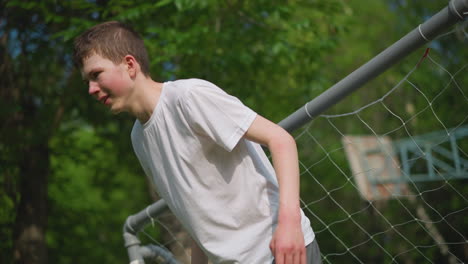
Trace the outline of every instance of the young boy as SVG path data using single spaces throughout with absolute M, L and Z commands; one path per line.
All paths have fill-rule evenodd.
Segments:
M 297 151 L 294 139 L 285 130 L 262 117 L 210 82 L 198 79 L 181 80 L 159 83 L 152 80 L 149 71 L 149 59 L 142 40 L 132 29 L 121 23 L 113 21 L 93 26 L 74 40 L 74 62 L 81 71 L 84 79 L 89 83 L 89 93 L 114 113 L 126 111 L 136 117 L 131 136 L 134 150 L 146 174 L 152 181 L 159 194 L 186 229 L 193 239 L 192 254 L 192 263 L 207 263 L 207 258 L 213 263 L 236 263 L 251 264 L 264 263 L 291 264 L 320 263 L 320 253 L 309 221 L 300 208 L 299 195 L 299 175 Z M 274 169 L 260 146 L 267 146 L 271 152 Z

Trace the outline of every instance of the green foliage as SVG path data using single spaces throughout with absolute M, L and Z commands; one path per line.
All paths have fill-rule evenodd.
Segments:
M 123 262 L 127 257 L 123 245 L 121 230 L 126 217 L 140 210 L 151 202 L 146 192 L 145 178 L 136 166 L 120 166 L 120 164 L 139 162 L 129 153 L 120 153 L 112 140 L 100 136 L 92 127 L 80 125 L 63 129 L 51 141 L 52 156 L 51 165 L 52 170 L 49 191 L 50 208 L 49 221 L 50 228 L 47 237 L 49 247 L 50 261 L 54 263 L 84 263 L 101 261 L 106 262 Z M 116 128 L 111 133 L 117 133 Z
M 14 222 L 16 214 L 14 213 L 15 209 L 15 205 L 14 200 L 4 193 L 0 193 L 0 236 L 7 238 L 12 237 L 12 223 Z M 6 239 L 0 246 L 0 252 L 8 252 L 12 247 L 12 239 Z M 9 256 L 2 256 L 0 259 L 2 262 L 6 262 Z M 5 182 L 0 182 L 1 186 Z

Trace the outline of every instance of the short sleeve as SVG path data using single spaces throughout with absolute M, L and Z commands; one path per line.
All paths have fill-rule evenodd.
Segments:
M 186 119 L 194 131 L 206 135 L 216 143 L 228 151 L 232 151 L 242 137 L 255 119 L 256 113 L 245 105 L 237 98 L 228 94 L 217 86 L 211 83 L 203 81 L 191 87 L 186 91 L 185 95 L 180 98 L 180 102 L 183 113 Z

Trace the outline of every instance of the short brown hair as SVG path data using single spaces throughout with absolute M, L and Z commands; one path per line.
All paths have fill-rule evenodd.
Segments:
M 117 21 L 109 21 L 94 26 L 85 31 L 74 40 L 74 46 L 73 59 L 75 66 L 82 69 L 84 60 L 94 54 L 97 54 L 117 64 L 121 63 L 125 55 L 133 55 L 140 65 L 143 74 L 146 76 L 150 76 L 148 54 L 143 41 L 137 32 L 127 25 Z

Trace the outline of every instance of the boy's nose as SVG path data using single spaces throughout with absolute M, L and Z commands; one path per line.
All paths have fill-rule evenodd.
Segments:
M 89 82 L 89 86 L 88 91 L 90 95 L 92 95 L 98 92 L 99 90 L 99 88 L 96 82 L 90 81 Z

